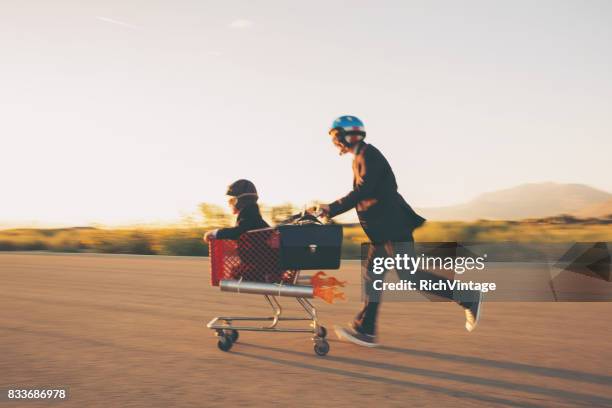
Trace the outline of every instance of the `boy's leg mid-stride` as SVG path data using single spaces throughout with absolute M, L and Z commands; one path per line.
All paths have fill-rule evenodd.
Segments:
M 384 280 L 385 272 L 381 274 L 374 274 L 373 269 L 374 259 L 378 257 L 393 257 L 397 254 L 414 256 L 414 242 L 404 242 L 398 243 L 386 242 L 381 244 L 369 244 L 366 263 L 366 267 L 362 269 L 364 305 L 348 327 L 336 327 L 336 333 L 340 339 L 349 341 L 356 344 L 368 347 L 375 347 L 379 345 L 376 334 L 378 312 L 381 302 L 381 291 L 375 289 L 373 283 L 377 280 Z M 464 308 L 466 319 L 465 327 L 470 332 L 475 329 L 481 315 L 482 293 L 478 291 L 455 291 L 447 289 L 437 290 L 431 289 L 424 292 L 447 300 L 456 302 Z M 446 285 L 434 285 L 437 283 L 446 281 L 446 279 L 430 272 L 418 270 L 414 273 L 403 270 L 397 271 L 399 279 L 414 282 L 417 288 L 421 280 L 427 280 L 432 282 L 434 287 L 446 287 Z

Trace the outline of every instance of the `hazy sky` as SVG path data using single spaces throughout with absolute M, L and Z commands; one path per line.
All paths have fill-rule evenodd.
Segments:
M 41 222 L 74 224 L 171 220 L 195 209 L 200 201 L 223 203 L 226 185 L 237 178 L 250 178 L 257 184 L 263 201 L 305 203 L 313 199 L 332 200 L 351 189 L 350 157 L 339 158 L 326 133 L 335 115 L 355 114 L 364 120 L 369 141 L 382 150 L 393 166 L 403 195 L 415 207 L 460 203 L 482 192 L 538 181 L 579 182 L 612 192 L 612 1 L 204 1 L 5 1 L 0 2 L 0 176 L 0 222 Z

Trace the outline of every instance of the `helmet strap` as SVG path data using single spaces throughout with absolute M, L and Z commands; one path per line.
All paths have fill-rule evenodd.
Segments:
M 353 146 L 362 140 L 363 140 L 363 136 L 362 135 L 350 134 L 344 137 L 347 145 L 352 146 Z
M 348 132 L 342 128 L 334 128 L 338 131 L 335 136 L 335 139 L 338 145 L 342 147 L 340 150 L 340 155 L 346 154 L 357 144 L 363 140 L 365 136 L 362 132 L 358 132 L 352 131 Z

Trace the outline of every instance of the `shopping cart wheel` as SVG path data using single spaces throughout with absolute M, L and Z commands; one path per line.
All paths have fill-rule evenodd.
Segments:
M 233 329 L 230 329 L 225 331 L 225 335 L 230 337 L 233 343 L 237 342 L 237 341 L 239 337 L 239 333 L 237 330 Z
M 325 327 L 323 326 L 318 326 L 317 329 L 317 336 L 322 337 L 320 338 L 325 338 L 327 335 L 327 331 Z
M 320 356 L 324 356 L 328 354 L 330 348 L 329 344 L 326 340 L 322 339 L 321 340 L 317 340 L 314 345 L 314 350 L 316 354 Z
M 219 339 L 217 344 L 219 349 L 226 352 L 230 350 L 232 347 L 233 343 L 231 337 L 226 335 L 222 335 L 224 336 L 219 336 Z

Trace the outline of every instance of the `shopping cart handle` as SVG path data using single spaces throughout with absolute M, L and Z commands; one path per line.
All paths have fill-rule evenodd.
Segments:
M 321 211 L 311 212 L 304 210 L 300 212 L 290 216 L 286 219 L 279 223 L 279 225 L 292 224 L 318 224 L 322 225 L 326 223 L 321 219 L 323 212 Z

